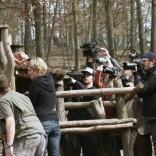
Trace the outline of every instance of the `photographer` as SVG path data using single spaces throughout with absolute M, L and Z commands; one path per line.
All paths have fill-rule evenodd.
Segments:
M 143 115 L 144 115 L 147 122 L 150 123 L 151 127 L 152 134 L 152 138 L 154 146 L 155 154 L 156 152 L 156 80 L 156 65 L 155 67 L 156 54 L 155 54 L 151 52 L 145 52 L 141 58 L 141 61 L 143 68 L 146 72 L 147 73 L 146 78 L 142 78 L 137 69 L 133 70 L 132 70 L 134 77 L 134 82 L 135 86 L 141 82 L 144 84 L 144 88 L 137 94 L 138 96 L 139 97 L 143 99 Z
M 88 134 L 68 134 L 66 138 L 67 138 L 67 142 L 68 154 L 70 156 L 80 156 L 81 151 L 81 147 L 83 151 L 83 156 L 97 156 L 98 141 L 98 137 L 97 133 L 90 133 Z M 86 67 L 86 68 L 82 70 L 82 72 L 84 75 L 83 79 L 82 77 L 83 84 L 80 82 L 71 78 L 73 83 L 72 88 L 73 90 L 86 89 L 93 89 L 96 87 L 93 87 L 94 74 L 94 70 L 92 68 Z M 92 108 L 85 108 L 81 109 L 75 109 L 69 110 L 68 116 L 68 120 L 70 121 L 75 120 L 86 120 L 95 119 L 94 112 L 93 114 Z M 74 102 L 86 102 L 94 100 L 96 100 L 100 97 L 98 96 L 82 96 L 80 97 L 73 97 L 72 100 Z
M 114 71 L 116 70 L 110 60 L 110 56 L 108 50 L 104 48 L 101 48 L 103 53 L 103 59 L 107 59 L 109 61 L 105 61 L 101 59 L 99 60 L 101 60 L 97 69 L 95 73 L 95 75 L 94 86 L 98 88 L 108 88 L 113 87 L 113 79 L 117 77 L 119 72 L 113 72 L 113 69 Z M 120 152 L 119 143 L 117 141 L 117 135 L 113 135 L 112 137 L 112 134 L 108 132 L 106 132 L 107 139 L 109 143 L 109 149 L 107 149 L 110 155 L 116 156 L 120 156 Z M 109 107 L 104 106 L 106 115 L 106 119 L 117 118 L 117 114 L 115 108 L 113 107 L 107 106 Z M 102 98 L 103 101 L 114 100 L 115 96 L 116 95 L 103 95 Z M 112 74 L 108 74 L 111 73 L 108 71 L 112 71 L 113 73 Z

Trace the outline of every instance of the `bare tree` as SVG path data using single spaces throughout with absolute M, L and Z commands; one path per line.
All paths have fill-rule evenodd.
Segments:
M 134 46 L 135 48 L 135 12 L 136 14 L 135 9 L 135 0 L 131 0 L 131 25 L 130 32 L 131 40 L 130 38 L 131 45 L 130 50 L 132 53 Z
M 39 57 L 43 58 L 44 60 L 44 58 L 45 54 L 44 56 L 43 45 L 43 26 L 42 21 L 43 23 L 42 16 L 42 8 L 41 3 L 40 1 L 32 0 L 31 0 L 33 8 L 34 15 L 35 31 L 35 36 L 36 52 L 36 56 Z
M 78 12 L 77 6 L 77 2 L 78 1 L 74 0 L 72 4 L 73 17 L 74 31 L 74 38 L 75 52 L 75 67 L 76 71 L 79 71 L 80 67 L 80 59 L 79 56 L 80 58 L 79 53 L 79 47 L 78 34 L 77 36 L 78 30 L 78 19 L 77 10 Z
M 31 30 L 32 28 L 31 21 L 30 17 L 31 19 L 30 9 L 31 11 L 31 0 L 26 0 L 24 1 L 25 5 L 25 17 L 24 15 L 25 19 L 25 31 L 24 35 L 25 33 L 24 42 L 24 49 L 26 50 L 24 50 L 26 54 L 30 55 L 29 56 L 31 55 L 33 50 L 32 45 L 32 39 Z
M 136 0 L 137 6 L 137 12 L 138 20 L 139 28 L 139 32 L 140 46 L 140 50 L 141 54 L 144 54 L 145 52 L 145 33 L 144 35 L 145 31 L 143 19 L 141 5 L 141 1 L 140 0 Z
M 151 25 L 152 23 L 151 30 L 151 51 L 155 53 L 156 53 L 156 0 L 152 0 L 152 21 Z

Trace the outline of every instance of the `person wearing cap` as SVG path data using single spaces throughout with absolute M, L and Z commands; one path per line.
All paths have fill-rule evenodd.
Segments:
M 88 134 L 69 134 L 66 136 L 67 142 L 68 156 L 80 156 L 81 150 L 82 147 L 83 155 L 84 156 L 97 156 L 97 149 L 99 145 L 98 144 L 98 137 L 97 133 L 90 133 Z M 72 88 L 73 90 L 88 89 L 93 89 L 96 87 L 93 87 L 94 74 L 94 70 L 92 68 L 88 67 L 87 67 L 82 70 L 82 73 L 84 73 L 84 77 L 82 78 L 83 84 L 80 82 L 71 78 L 73 83 Z M 78 109 L 73 109 L 69 110 L 68 115 L 68 121 L 83 120 L 88 120 L 95 119 L 95 117 L 92 108 L 82 108 Z M 100 97 L 95 95 L 96 96 L 89 96 L 73 97 L 72 100 L 74 102 L 88 102 L 94 100 L 96 100 Z
M 155 152 L 156 154 L 156 80 L 156 65 L 155 67 L 156 54 L 155 54 L 152 52 L 147 52 L 142 55 L 141 60 L 143 68 L 147 74 L 146 77 L 147 78 L 142 78 L 138 71 L 137 72 L 137 68 L 135 71 L 132 71 L 134 76 L 134 82 L 135 86 L 140 83 L 140 82 L 144 84 L 144 88 L 137 94 L 138 97 L 143 99 L 143 115 L 144 115 L 147 122 L 151 124 L 151 130 L 152 138 Z

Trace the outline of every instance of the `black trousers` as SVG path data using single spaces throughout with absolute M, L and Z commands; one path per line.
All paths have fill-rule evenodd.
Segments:
M 134 156 L 152 156 L 152 147 L 151 143 L 150 134 L 142 135 L 141 136 L 138 132 L 137 137 L 135 141 L 134 148 Z
M 80 156 L 81 150 L 82 147 L 83 155 L 84 156 L 98 156 L 97 148 L 98 146 L 97 136 L 95 135 L 91 136 L 93 135 L 87 134 L 83 135 L 79 134 L 68 134 L 66 137 L 67 143 L 68 155 L 71 156 Z

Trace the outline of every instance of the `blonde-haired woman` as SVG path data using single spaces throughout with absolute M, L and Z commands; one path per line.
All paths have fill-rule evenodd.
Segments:
M 28 74 L 29 74 L 32 81 L 29 87 L 29 93 L 28 95 L 33 105 L 37 115 L 41 122 L 47 135 L 47 137 L 46 148 L 48 152 L 48 156 L 58 156 L 60 155 L 59 151 L 60 137 L 60 130 L 59 121 L 57 113 L 55 109 L 56 101 L 56 95 L 53 77 L 52 76 L 47 70 L 47 66 L 45 62 L 44 62 L 42 58 L 36 57 L 37 58 L 29 59 L 29 60 L 27 64 Z M 46 151 L 45 154 L 46 156 Z

